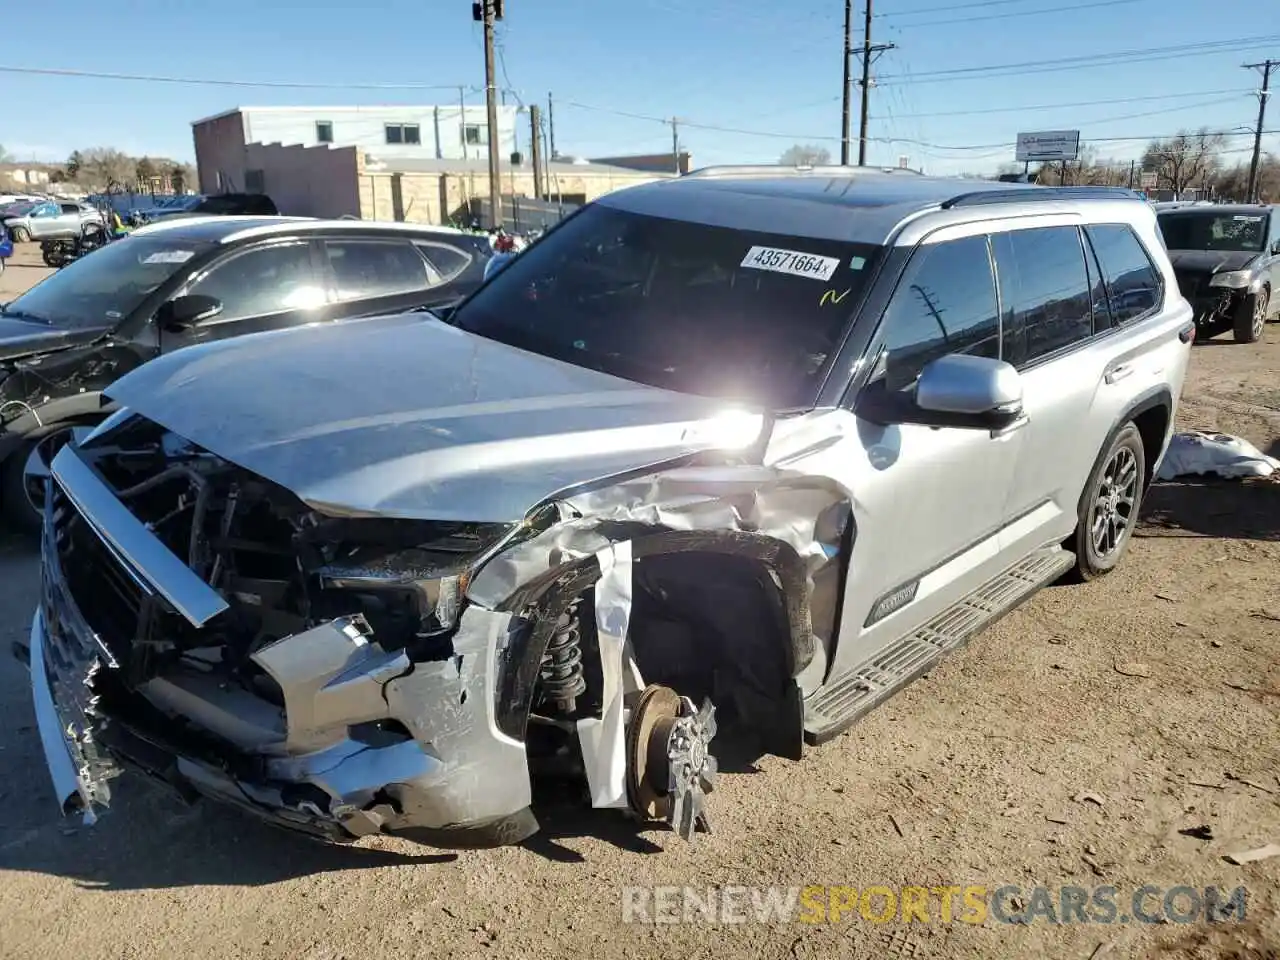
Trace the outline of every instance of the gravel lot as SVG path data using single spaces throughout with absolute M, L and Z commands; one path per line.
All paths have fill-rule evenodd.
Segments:
M 379 838 L 347 849 L 317 845 L 207 807 L 191 810 L 135 777 L 119 780 L 113 808 L 94 829 L 58 820 L 40 754 L 25 671 L 5 654 L 0 663 L 0 956 L 7 958 L 265 957 L 286 960 L 351 960 L 431 955 L 506 957 L 826 957 L 1280 958 L 1280 857 L 1240 867 L 1224 862 L 1223 854 L 1280 841 L 1280 664 L 1280 482 L 1161 485 L 1149 497 L 1145 524 L 1120 572 L 1092 585 L 1049 589 L 847 734 L 795 764 L 773 758 L 723 776 L 713 802 L 714 832 L 690 846 L 659 830 L 637 832 L 614 815 L 580 815 L 551 800 L 541 834 L 523 847 L 453 854 Z M 964 885 L 1114 885 L 1126 892 L 1147 885 L 1248 887 L 1247 919 L 1214 924 L 877 924 L 852 914 L 839 924 L 622 924 L 622 885 Z M 1180 423 L 1240 434 L 1280 456 L 1280 325 L 1255 347 L 1212 342 L 1196 349 Z M 36 561 L 29 545 L 0 542 L 1 654 L 26 630 L 37 593 Z M 41 275 L 27 247 L 0 279 L 0 291 L 11 292 Z M 1211 840 L 1179 833 L 1205 825 Z

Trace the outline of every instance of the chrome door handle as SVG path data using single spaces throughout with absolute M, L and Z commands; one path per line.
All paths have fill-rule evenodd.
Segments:
M 1113 384 L 1130 376 L 1134 371 L 1134 367 L 1129 364 L 1122 364 L 1109 369 L 1105 374 L 1104 379 L 1107 384 Z

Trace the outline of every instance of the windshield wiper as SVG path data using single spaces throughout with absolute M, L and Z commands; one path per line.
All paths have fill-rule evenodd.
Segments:
M 6 309 L 0 312 L 0 316 L 33 322 L 47 326 L 52 326 L 53 322 L 49 319 L 32 313 L 20 310 Z

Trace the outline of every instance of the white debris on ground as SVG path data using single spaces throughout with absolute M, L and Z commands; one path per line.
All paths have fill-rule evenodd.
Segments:
M 1280 461 L 1263 453 L 1244 439 L 1226 434 L 1198 432 L 1174 434 L 1155 479 L 1163 481 L 1190 475 L 1213 475 L 1228 479 L 1237 479 L 1253 477 L 1268 477 L 1280 468 Z

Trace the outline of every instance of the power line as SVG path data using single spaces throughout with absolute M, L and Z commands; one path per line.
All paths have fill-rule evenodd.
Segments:
M 882 14 L 878 16 L 891 16 L 895 18 L 903 16 L 910 16 L 927 13 L 946 12 L 967 9 L 983 8 L 1029 2 L 1029 0 L 975 0 L 975 2 L 968 2 L 931 7 L 919 8 L 895 12 L 891 14 Z
M 1032 74 L 1063 69 L 1076 69 L 1179 57 L 1194 56 L 1237 51 L 1280 42 L 1280 34 L 1159 47 L 1143 48 L 1046 60 L 998 63 L 944 70 L 915 73 L 911 82 L 916 83 L 939 80 L 955 80 L 973 77 L 990 78 Z M 897 77 L 882 77 L 880 83 L 903 82 Z
M 838 142 L 841 138 L 821 135 L 805 135 L 738 128 L 695 121 L 682 117 L 679 122 L 684 127 L 728 134 L 804 142 Z M 1015 145 L 1010 141 L 997 143 L 956 145 L 938 144 L 922 140 L 888 137 L 868 137 L 869 142 L 913 144 L 933 149 L 963 151 L 1005 149 Z M 560 104 L 595 112 L 599 112 L 636 120 L 670 125 L 671 118 L 624 111 L 588 104 L 578 101 L 561 99 Z M 1186 131 L 1176 133 L 1148 134 L 1125 137 L 1091 137 L 1086 139 L 1089 143 L 1112 142 L 1134 142 L 1148 140 L 1170 139 Z M 1226 131 L 1206 132 L 1205 136 L 1239 136 L 1251 134 L 1250 130 L 1235 129 Z M 1263 131 L 1268 134 L 1280 131 Z
M 383 83 L 375 84 L 343 82 L 331 82 L 327 83 L 282 81 L 259 81 L 118 73 L 55 68 L 40 68 L 0 65 L 1 73 L 163 83 L 216 86 L 306 89 L 426 90 L 456 90 L 464 84 Z M 478 87 L 466 85 L 468 90 L 477 91 Z
M 1064 6 L 1051 7 L 1025 11 L 1001 12 L 1001 13 L 900 24 L 897 28 L 906 30 L 956 24 L 1008 19 L 1056 13 L 1070 12 L 1101 7 L 1113 7 L 1117 5 L 1150 2 L 1150 0 L 1095 0 L 1093 2 Z M 894 14 L 895 18 L 903 14 Z
M 1167 94 L 1088 101 L 990 108 L 971 110 L 957 110 L 923 113 L 897 114 L 896 119 L 966 116 L 1073 108 L 1077 107 L 1111 105 L 1179 99 L 1185 99 L 1193 97 L 1225 95 L 1243 96 L 1254 91 L 1241 88 L 1231 90 L 1199 91 L 1176 94 Z M 827 103 L 832 98 L 828 98 L 821 103 Z

